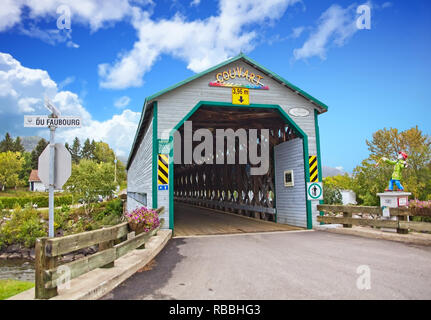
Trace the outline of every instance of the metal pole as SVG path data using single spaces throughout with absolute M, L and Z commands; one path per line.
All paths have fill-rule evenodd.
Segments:
M 114 181 L 116 184 L 117 180 L 117 159 L 115 154 L 115 158 L 114 162 L 115 166 L 115 172 Z
M 49 237 L 54 237 L 54 186 L 55 176 L 54 178 L 55 172 L 55 144 L 54 140 L 56 127 L 52 126 L 50 128 L 50 150 L 49 173 Z

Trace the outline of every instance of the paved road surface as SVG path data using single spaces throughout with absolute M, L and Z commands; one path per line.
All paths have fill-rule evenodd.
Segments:
M 137 273 L 109 294 L 103 299 L 431 299 L 431 247 L 412 246 L 396 242 L 329 233 L 322 231 L 292 232 L 201 237 L 172 239 L 154 261 L 152 269 Z M 371 290 L 361 290 L 357 289 L 357 268 L 362 265 L 368 266 L 371 273 Z

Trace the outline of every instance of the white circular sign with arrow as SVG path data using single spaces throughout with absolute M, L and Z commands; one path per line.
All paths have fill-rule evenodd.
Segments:
M 310 200 L 323 200 L 323 189 L 322 182 L 308 182 L 307 185 L 307 199 Z

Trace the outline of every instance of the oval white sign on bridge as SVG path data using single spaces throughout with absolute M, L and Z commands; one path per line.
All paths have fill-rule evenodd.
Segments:
M 307 109 L 298 107 L 297 108 L 293 108 L 288 111 L 290 115 L 297 117 L 305 117 L 309 115 L 310 113 Z

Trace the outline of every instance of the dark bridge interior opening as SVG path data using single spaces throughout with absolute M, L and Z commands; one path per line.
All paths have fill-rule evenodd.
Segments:
M 216 151 L 216 129 L 245 129 L 248 137 L 249 129 L 269 129 L 269 168 L 265 175 L 250 175 L 250 168 L 257 165 L 251 165 L 248 157 L 248 164 L 239 164 L 239 153 L 235 152 L 235 164 L 225 164 L 215 164 L 198 164 L 184 164 L 184 124 L 179 129 L 181 136 L 181 164 L 174 164 L 174 199 L 177 208 L 180 202 L 202 207 L 211 208 L 267 221 L 276 221 L 275 201 L 274 160 L 274 146 L 278 144 L 298 137 L 292 128 L 287 125 L 276 109 L 237 107 L 222 107 L 202 106 L 187 121 L 192 121 L 193 133 L 198 129 L 203 128 L 209 129 L 212 133 L 213 139 L 213 159 L 226 155 L 226 138 L 224 144 L 225 150 Z M 235 151 L 244 147 L 236 137 L 235 142 Z M 262 141 L 258 140 L 257 152 L 261 155 L 261 145 Z M 193 141 L 193 149 L 202 142 L 202 141 Z M 174 218 L 176 226 L 178 219 Z

